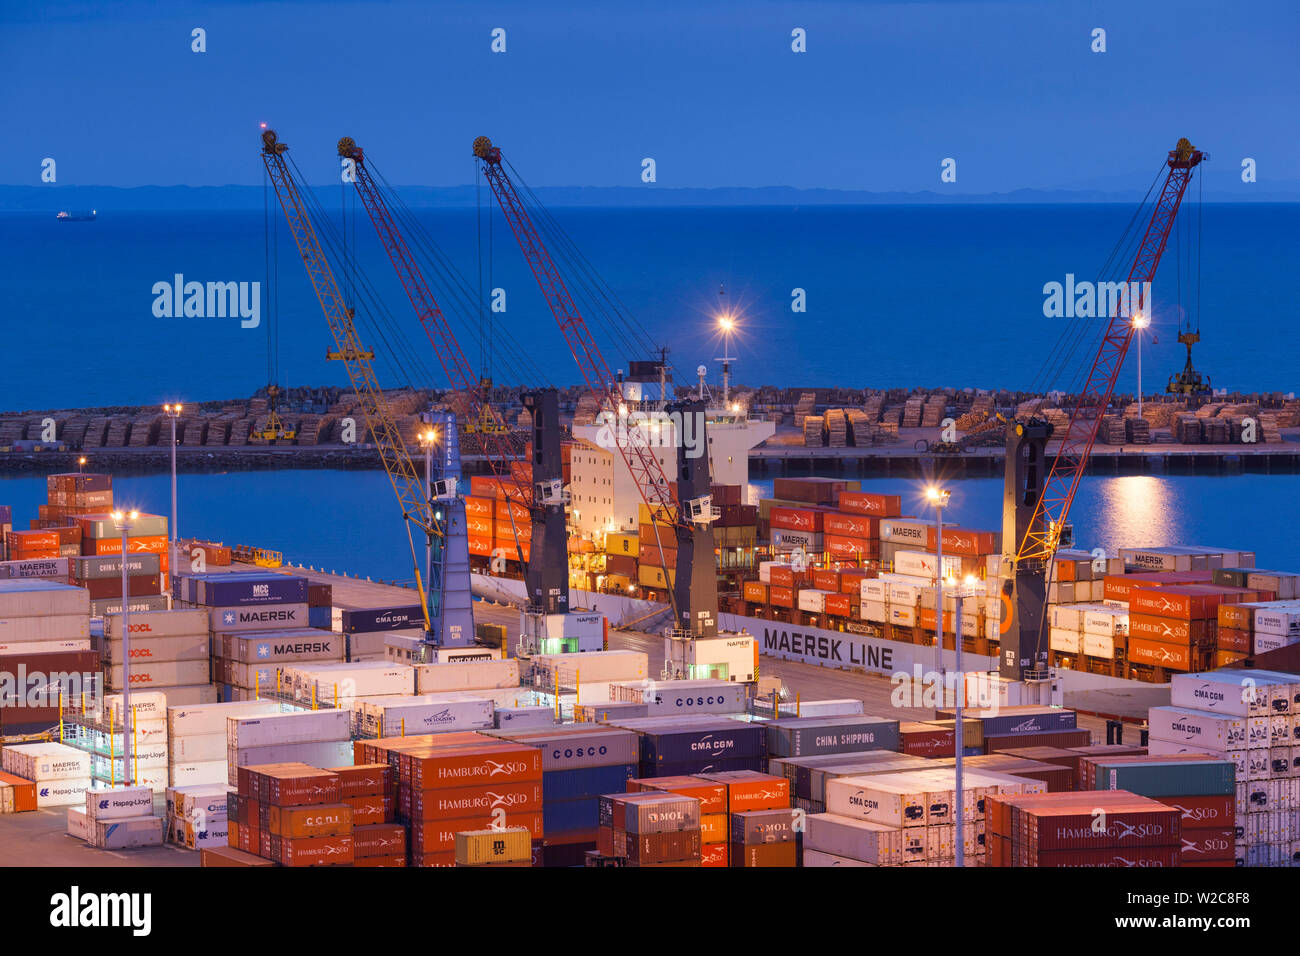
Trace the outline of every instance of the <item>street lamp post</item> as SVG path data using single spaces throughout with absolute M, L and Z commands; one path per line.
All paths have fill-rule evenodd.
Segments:
M 1143 402 L 1142 375 L 1142 331 L 1148 327 L 1150 323 L 1149 317 L 1138 311 L 1132 318 L 1132 325 L 1138 340 L 1137 357 L 1137 374 L 1139 417 L 1142 418 Z
M 131 750 L 131 729 L 134 723 L 130 702 L 130 633 L 128 550 L 128 541 L 133 521 L 139 516 L 137 511 L 126 512 L 118 511 L 112 515 L 121 533 L 121 581 L 122 597 L 121 620 L 122 631 L 121 650 L 123 718 L 122 722 L 124 771 L 123 778 L 125 787 L 132 785 Z
M 80 456 L 78 460 L 78 472 L 81 473 L 84 471 L 84 466 L 87 460 L 85 456 Z
M 964 867 L 964 833 L 963 769 L 964 747 L 963 706 L 966 686 L 962 662 L 962 604 L 966 597 L 976 593 L 974 577 L 967 576 L 963 586 L 954 590 L 955 669 L 957 678 L 954 707 L 955 725 L 955 804 L 958 809 L 955 836 L 955 866 Z
M 731 363 L 734 359 L 730 354 L 730 340 L 736 326 L 733 316 L 729 314 L 723 314 L 718 319 L 718 325 L 722 332 L 724 341 L 724 356 L 718 360 L 722 362 L 723 396 L 724 407 L 729 403 L 729 386 Z
M 943 584 L 942 513 L 950 498 L 950 491 L 931 486 L 926 489 L 926 497 L 934 505 L 936 517 L 936 609 L 935 669 L 937 677 L 944 673 L 943 661 Z
M 169 574 L 179 573 L 178 552 L 178 532 L 177 481 L 176 424 L 182 410 L 182 404 L 164 404 L 164 412 L 170 421 L 170 447 L 171 493 L 170 548 Z

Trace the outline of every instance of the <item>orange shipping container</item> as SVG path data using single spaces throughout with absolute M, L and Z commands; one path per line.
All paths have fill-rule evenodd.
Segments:
M 464 788 L 413 790 L 411 797 L 411 818 L 426 821 L 456 819 L 485 814 L 490 815 L 495 809 L 505 809 L 507 813 L 538 812 L 542 810 L 542 785 L 540 781 L 516 781 L 512 779 Z
M 1130 612 L 1129 621 L 1129 635 L 1134 637 L 1181 644 L 1206 642 L 1213 637 L 1214 629 L 1212 622 L 1204 620 L 1184 620 Z
M 528 561 L 530 557 L 530 541 L 522 540 L 517 547 L 514 539 L 498 536 L 494 541 L 494 552 L 499 550 L 506 561 Z
M 352 864 L 354 859 L 353 837 L 349 834 L 336 835 L 308 838 L 281 838 L 279 842 L 280 849 L 279 862 L 288 867 L 305 866 Z
M 765 583 L 757 581 L 745 581 L 743 587 L 743 597 L 745 601 L 757 603 L 767 603 L 768 599 L 768 587 Z
M 845 593 L 827 593 L 824 600 L 824 610 L 827 615 L 842 617 L 851 617 L 852 605 L 852 595 Z
M 530 513 L 527 507 L 519 502 L 502 499 L 495 503 L 494 512 L 498 525 L 504 524 L 509 528 L 512 511 L 516 526 L 530 522 Z
M 288 838 L 307 838 L 332 836 L 351 833 L 353 822 L 352 807 L 344 803 L 305 806 L 283 807 L 273 805 L 269 807 L 269 830 L 273 835 Z
M 1216 637 L 1216 646 L 1218 650 L 1223 651 L 1242 654 L 1249 654 L 1251 650 L 1251 632 L 1247 630 L 1224 627 L 1220 625 L 1217 630 Z M 1221 604 L 1221 608 L 1227 606 Z
M 794 592 L 793 588 L 774 584 L 769 587 L 769 603 L 774 606 L 789 608 L 793 608 L 794 604 Z
M 997 541 L 999 535 L 990 531 L 976 531 L 957 528 L 946 528 L 943 532 L 942 538 L 943 552 L 947 554 L 969 557 L 978 557 L 996 553 L 1000 550 Z
M 823 520 L 823 528 L 826 533 L 864 539 L 879 538 L 879 518 L 856 514 L 832 513 L 825 516 Z
M 59 534 L 54 531 L 8 531 L 6 535 L 6 543 L 9 551 L 18 551 L 57 548 L 61 542 Z
M 392 821 L 394 809 L 394 797 L 372 794 L 370 795 L 345 797 L 344 802 L 352 809 L 353 827 L 364 826 L 384 823 Z
M 879 557 L 880 551 L 880 541 L 873 539 L 850 538 L 826 533 L 823 538 L 823 546 L 826 553 L 836 560 L 871 560 Z
M 412 850 L 421 852 L 427 858 L 429 854 L 442 854 L 454 850 L 456 833 L 484 829 L 494 825 L 494 811 L 469 817 L 432 821 L 412 820 L 410 824 Z M 506 825 L 510 827 L 527 827 L 535 841 L 543 838 L 543 820 L 541 812 L 506 812 Z
M 468 787 L 480 783 L 526 782 L 541 779 L 541 751 L 533 747 L 511 745 L 505 746 L 482 745 L 444 749 L 432 753 L 414 754 L 410 755 L 411 767 L 410 787 L 417 790 Z
M 489 498 L 470 495 L 464 497 L 465 507 L 467 517 L 493 518 L 495 514 L 495 502 Z
M 812 585 L 814 589 L 832 592 L 838 592 L 840 588 L 840 574 L 838 570 L 832 569 L 814 569 L 812 573 Z
M 466 530 L 468 535 L 482 537 L 490 539 L 495 536 L 496 526 L 491 517 L 474 516 L 466 515 Z
M 788 565 L 774 565 L 769 570 L 770 585 L 793 589 L 797 583 L 803 583 L 806 577 L 805 572 L 800 572 L 797 576 L 792 567 Z
M 1173 670 L 1186 671 L 1191 669 L 1192 663 L 1191 647 L 1188 645 L 1154 641 L 1146 639 L 1130 637 L 1128 641 L 1128 659 L 1132 663 L 1158 666 Z
M 1220 629 L 1225 628 L 1238 629 L 1248 632 L 1253 629 L 1253 623 L 1254 609 L 1233 603 L 1221 603 L 1218 608 L 1217 615 L 1217 621 Z
M 769 523 L 772 528 L 777 529 L 812 532 L 822 531 L 823 511 L 816 509 L 791 508 L 785 507 L 773 507 L 770 512 Z
M 1193 571 L 1191 572 L 1138 572 L 1120 575 L 1107 575 L 1104 579 L 1104 596 L 1105 600 L 1129 601 L 1130 592 L 1135 587 L 1153 588 L 1183 584 L 1208 582 L 1212 579 L 1213 571 Z
M 838 505 L 841 512 L 860 514 L 881 518 L 901 517 L 901 497 L 897 495 L 885 495 L 872 493 L 843 491 L 840 495 Z
M 168 537 L 164 535 L 160 536 L 131 537 L 127 538 L 128 553 L 152 553 L 165 554 L 168 549 Z M 98 555 L 109 555 L 121 553 L 121 541 L 120 537 L 99 539 L 83 538 L 83 554 Z
M 472 534 L 468 536 L 469 553 L 476 556 L 491 557 L 493 553 L 493 539 L 490 535 L 486 537 Z
M 790 804 L 789 782 L 788 778 L 750 771 L 733 771 L 718 773 L 700 774 L 701 779 L 723 783 L 727 788 L 729 813 L 788 808 Z
M 729 844 L 724 843 L 702 843 L 700 867 L 724 868 L 729 866 Z
M 626 788 L 629 793 L 652 791 L 659 791 L 696 798 L 700 801 L 700 815 L 724 815 L 723 822 L 725 828 L 727 800 L 727 792 L 725 784 L 693 776 L 669 776 L 659 777 L 635 778 L 629 781 Z
M 1134 587 L 1129 594 L 1130 612 L 1190 621 L 1195 620 L 1217 620 L 1217 607 L 1226 598 L 1230 598 L 1227 603 L 1238 603 L 1240 592 L 1233 594 L 1224 589 L 1176 585 L 1156 588 Z
M 839 590 L 843 593 L 853 596 L 861 595 L 861 581 L 875 576 L 873 572 L 857 569 L 843 569 L 840 574 L 841 585 Z

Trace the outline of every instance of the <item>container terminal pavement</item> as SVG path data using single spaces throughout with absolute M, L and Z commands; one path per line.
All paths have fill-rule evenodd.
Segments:
M 521 684 L 520 661 L 506 657 L 411 665 L 385 659 L 382 641 L 369 645 L 368 659 L 343 663 L 331 630 L 298 625 L 269 630 L 253 616 L 232 632 L 231 608 L 275 608 L 279 615 L 326 600 L 392 608 L 410 591 L 313 572 L 277 574 L 242 568 L 182 581 L 175 609 L 131 615 L 132 671 L 159 677 L 131 693 L 134 787 L 123 787 L 121 618 L 111 612 L 91 633 L 88 589 L 36 578 L 0 581 L 4 649 L 19 644 L 30 672 L 42 654 L 97 653 L 109 690 L 98 712 L 64 711 L 63 738 L 4 746 L 0 794 L 0 862 L 9 865 L 245 865 L 780 866 L 954 865 L 958 825 L 933 796 L 952 793 L 957 728 L 945 711 L 893 708 L 887 679 L 765 658 L 762 669 L 799 694 L 801 716 L 752 721 L 744 685 L 718 689 L 713 682 L 659 682 L 657 699 L 647 703 L 640 680 L 658 675 L 663 638 L 611 631 L 610 651 L 581 654 L 581 685 L 570 688 L 566 655 L 534 658 L 532 682 Z M 960 855 L 965 865 L 1289 865 L 1295 857 L 1296 776 L 1291 751 L 1300 678 L 1254 672 L 1257 695 L 1240 705 L 1240 676 L 1227 671 L 1175 677 L 1170 706 L 1152 709 L 1149 747 L 1097 744 L 1103 723 L 1059 708 L 1011 708 L 969 714 L 961 730 L 965 769 Z M 1150 845 L 1120 853 L 1105 835 L 1031 845 L 1016 835 L 1087 818 L 1098 804 L 1119 824 L 1146 824 Z M 479 603 L 476 615 L 516 636 L 517 610 Z M 212 683 L 158 685 L 185 678 L 196 659 L 224 675 L 220 695 Z M 557 684 L 564 700 L 566 727 L 554 723 Z M 275 603 L 245 603 L 259 593 Z

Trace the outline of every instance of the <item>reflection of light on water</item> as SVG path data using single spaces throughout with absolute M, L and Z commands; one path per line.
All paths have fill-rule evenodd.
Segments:
M 1180 525 L 1176 497 L 1166 480 L 1158 477 L 1135 475 L 1105 479 L 1097 482 L 1097 511 L 1091 531 L 1099 539 L 1096 543 L 1112 552 L 1120 547 L 1143 547 L 1168 545 L 1178 543 Z

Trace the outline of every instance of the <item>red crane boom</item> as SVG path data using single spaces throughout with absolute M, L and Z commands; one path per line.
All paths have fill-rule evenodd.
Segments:
M 1116 382 L 1134 333 L 1134 324 L 1118 303 L 1071 416 L 1026 533 L 1019 546 L 1015 561 L 1034 560 L 1050 561 L 1055 552 L 1105 412 L 1112 399 Z M 1137 290 L 1136 315 L 1146 307 L 1145 293 L 1153 280 L 1184 194 L 1196 166 L 1207 157 L 1184 137 L 1167 156 L 1168 173 L 1128 275 L 1126 290 Z
M 395 220 L 382 192 L 377 187 L 366 164 L 364 150 L 350 137 L 342 137 L 337 144 L 338 156 L 354 161 L 355 185 L 369 216 L 452 388 L 467 395 L 469 420 L 477 420 L 485 412 L 501 430 L 488 429 L 481 433 L 489 463 L 498 477 L 513 483 L 522 502 L 531 507 L 533 490 L 526 483 L 520 482 L 510 469 L 510 462 L 515 456 L 504 435 L 504 422 L 495 408 L 482 399 L 480 382 L 465 356 Z
M 474 155 L 482 161 L 486 178 L 582 373 L 587 388 L 597 399 L 598 407 L 607 403 L 616 413 L 623 403 L 623 397 L 613 376 L 514 186 L 503 167 L 501 151 L 482 135 L 473 144 Z M 643 430 L 635 426 L 618 428 L 618 449 L 652 515 L 671 524 L 677 524 L 677 512 L 663 467 L 650 448 Z

